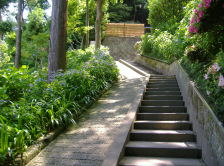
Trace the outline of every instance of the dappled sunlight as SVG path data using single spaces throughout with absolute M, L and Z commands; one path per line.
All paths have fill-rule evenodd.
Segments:
M 138 91 L 141 87 L 143 82 L 142 76 L 129 69 L 130 72 L 124 72 L 123 74 L 126 78 L 126 80 L 122 80 L 115 85 L 107 92 L 90 108 L 86 117 L 84 121 L 80 122 L 79 126 L 74 125 L 70 127 L 46 148 L 34 159 L 33 163 L 37 163 L 41 161 L 43 163 L 49 163 L 57 161 L 59 163 L 66 164 L 70 160 L 72 161 L 67 165 L 83 164 L 92 161 L 90 165 L 99 166 L 101 165 L 107 151 L 109 147 L 113 142 L 118 135 L 120 131 L 121 126 L 128 118 L 127 113 L 132 103 L 136 96 Z M 125 68 L 122 69 L 126 70 Z
M 117 61 L 116 60 L 116 64 L 120 72 L 120 73 L 123 77 L 121 78 L 130 79 L 138 78 L 145 77 L 141 75 L 129 68 L 123 64 Z

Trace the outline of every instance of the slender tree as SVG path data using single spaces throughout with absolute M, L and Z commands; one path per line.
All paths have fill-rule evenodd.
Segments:
M 103 11 L 102 10 L 104 0 L 97 0 L 96 5 L 96 15 L 95 30 L 95 49 L 99 49 L 101 44 L 101 24 L 103 15 Z
M 18 0 L 18 7 L 17 22 L 17 26 L 16 41 L 16 50 L 15 63 L 15 67 L 18 68 L 20 67 L 21 53 L 21 49 L 22 33 L 22 28 L 23 12 L 23 0 Z
M 67 33 L 66 29 L 67 25 L 67 0 L 53 0 L 52 3 L 52 16 L 51 27 L 50 42 L 50 46 L 48 60 L 48 79 L 50 83 L 54 78 L 57 71 L 61 70 L 65 70 L 66 66 L 66 39 Z
M 117 3 L 119 1 L 117 0 L 97 0 L 96 3 L 96 14 L 95 29 L 95 49 L 99 49 L 101 44 L 101 26 L 103 15 L 103 4 L 107 1 L 109 1 L 113 3 Z M 123 0 L 119 0 L 122 2 L 123 2 Z
M 89 28 L 89 0 L 86 0 L 86 24 L 85 22 L 87 28 L 88 26 Z M 87 48 L 89 45 L 89 29 L 86 34 L 85 48 Z

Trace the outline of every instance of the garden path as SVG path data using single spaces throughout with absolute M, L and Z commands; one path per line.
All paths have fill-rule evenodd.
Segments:
M 53 166 L 57 165 L 64 166 L 62 165 L 71 166 L 69 165 L 78 166 L 100 166 L 104 160 L 105 154 L 108 148 L 119 133 L 120 126 L 126 117 L 126 115 L 131 104 L 134 100 L 136 96 L 138 91 L 143 83 L 144 77 L 140 75 L 131 69 L 120 63 L 116 62 L 118 67 L 120 70 L 120 81 L 107 92 L 89 109 L 87 117 L 79 125 L 79 127 L 76 125 L 69 127 L 64 133 L 60 135 L 36 156 L 27 166 Z

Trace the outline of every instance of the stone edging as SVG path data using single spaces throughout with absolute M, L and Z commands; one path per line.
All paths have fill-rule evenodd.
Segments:
M 21 158 L 17 158 L 16 163 L 20 164 L 22 163 L 24 165 L 28 164 L 39 152 L 44 148 L 53 140 L 61 133 L 63 132 L 65 128 L 64 127 L 60 127 L 62 128 L 59 128 L 49 133 L 45 136 L 38 139 L 36 144 L 32 145 L 29 147 L 28 148 L 23 154 L 23 161 L 21 161 Z
M 205 163 L 209 166 L 224 166 L 224 140 L 223 142 L 224 134 L 224 128 L 221 123 L 217 118 L 212 109 L 200 93 L 197 88 L 191 80 L 186 72 L 182 67 L 178 61 L 176 61 L 169 65 L 151 58 L 143 56 L 137 56 L 136 62 L 146 67 L 153 68 L 153 69 L 166 75 L 176 75 L 186 106 L 190 115 L 190 119 L 193 124 L 193 130 L 196 131 L 197 136 L 197 140 L 198 146 L 202 147 L 202 157 Z
M 121 157 L 123 156 L 124 152 L 124 146 L 128 140 L 129 136 L 129 134 L 133 126 L 133 123 L 135 119 L 138 108 L 138 107 L 143 96 L 144 90 L 145 92 L 146 85 L 149 80 L 150 75 L 148 74 L 147 73 L 147 77 L 141 78 L 142 82 L 142 86 L 137 93 L 137 95 L 133 101 L 133 102 L 130 107 L 126 116 L 127 117 L 125 121 L 121 124 L 121 128 L 119 130 L 119 134 L 113 142 L 111 146 L 109 147 L 107 152 L 105 156 L 105 160 L 103 162 L 102 166 L 117 166 Z M 140 74 L 142 74 L 142 71 L 139 69 L 133 66 L 135 69 L 132 68 L 132 65 L 127 62 L 123 61 L 124 63 L 123 64 L 131 68 Z

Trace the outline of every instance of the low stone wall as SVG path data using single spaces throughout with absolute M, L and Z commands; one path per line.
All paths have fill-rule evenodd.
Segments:
M 181 66 L 179 62 L 177 61 L 169 65 L 161 61 L 142 56 L 137 56 L 136 62 L 145 66 L 145 67 L 149 67 L 156 71 L 166 75 L 176 75 L 177 80 L 181 90 L 183 98 L 184 98 L 185 104 L 190 115 L 190 119 L 193 124 L 193 129 L 197 135 L 197 140 L 198 146 L 202 148 L 202 157 L 205 163 L 209 166 L 224 166 L 224 129 L 221 123 L 217 118 L 211 108 L 199 92 L 192 81 L 189 79 L 188 75 L 185 71 Z

